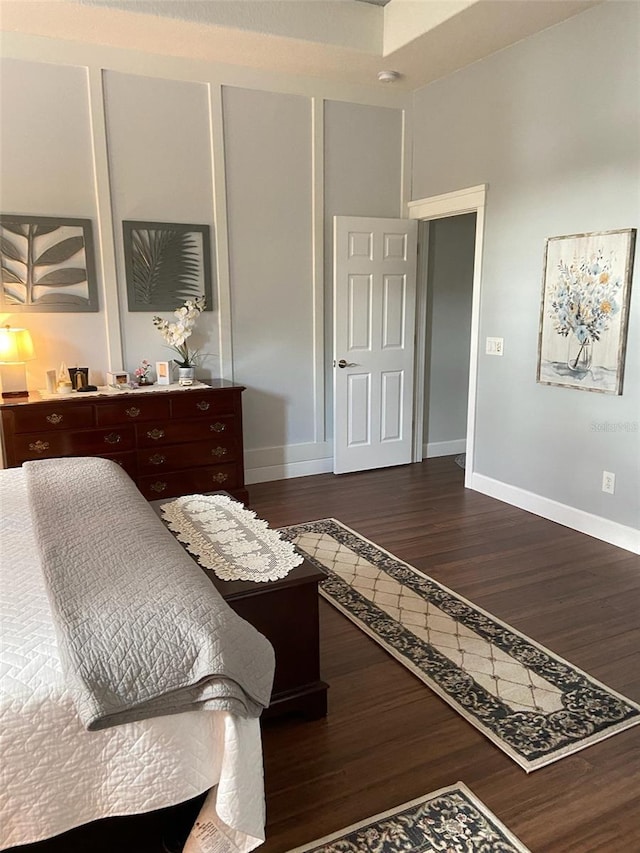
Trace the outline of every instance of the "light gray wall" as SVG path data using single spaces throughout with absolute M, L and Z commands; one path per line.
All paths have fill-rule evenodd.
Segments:
M 428 226 L 428 244 L 424 247 L 428 252 L 427 297 L 427 320 L 425 386 L 424 443 L 428 444 L 467 439 L 467 406 L 469 382 L 469 364 L 476 214 L 467 214 L 433 221 Z
M 132 372 L 144 357 L 150 361 L 171 360 L 175 354 L 165 346 L 162 337 L 152 323 L 152 312 L 128 312 L 122 233 L 122 220 L 209 225 L 213 243 L 212 252 L 215 256 L 215 240 L 208 87 L 202 83 L 156 78 L 106 71 L 104 75 L 104 91 L 109 164 L 111 205 L 116 229 L 115 238 L 118 267 L 118 288 L 125 368 Z M 188 346 L 208 354 L 197 374 L 201 379 L 219 375 L 219 357 L 217 339 L 217 303 L 199 319 Z M 170 312 L 160 312 L 168 319 L 173 319 Z
M 331 447 L 325 439 L 321 416 L 328 402 L 327 422 L 331 425 L 331 256 L 327 257 L 324 282 L 327 348 L 314 287 L 314 265 L 325 260 L 313 243 L 317 220 L 328 224 L 327 247 L 331 251 L 331 218 L 334 213 L 399 216 L 402 148 L 402 109 L 323 99 L 322 94 L 295 94 L 265 90 L 261 74 L 254 89 L 210 81 L 210 70 L 200 65 L 201 79 L 186 61 L 181 71 L 175 61 L 154 58 L 152 74 L 143 73 L 150 59 L 132 53 L 126 62 L 116 53 L 113 65 L 93 66 L 94 48 L 86 47 L 86 67 L 67 66 L 63 47 L 58 63 L 3 58 L 2 89 L 1 211 L 25 214 L 85 217 L 93 221 L 100 287 L 112 298 L 117 295 L 118 311 L 106 311 L 103 291 L 99 314 L 33 314 L 28 317 L 39 359 L 29 365 L 29 388 L 45 388 L 45 371 L 65 360 L 68 365 L 90 364 L 93 381 L 103 385 L 108 368 L 133 370 L 144 357 L 153 362 L 173 357 L 152 323 L 153 312 L 128 312 L 122 233 L 123 219 L 211 225 L 213 270 L 215 275 L 219 239 L 227 246 L 234 379 L 248 387 L 243 399 L 245 443 L 249 466 L 260 472 L 257 479 L 283 475 L 285 463 L 298 464 L 286 473 L 314 471 L 314 465 L 328 466 Z M 210 354 L 198 374 L 199 378 L 221 375 L 220 334 L 226 342 L 229 331 L 214 280 L 214 310 L 201 315 L 190 343 Z M 109 364 L 107 333 L 116 326 L 122 335 L 124 364 Z M 326 105 L 324 138 L 314 132 L 314 100 Z M 321 360 L 326 382 L 316 385 L 317 365 Z M 216 213 L 227 231 L 216 235 Z M 222 92 L 222 114 L 217 109 L 218 91 Z M 317 204 L 324 191 L 326 210 Z M 223 253 L 221 276 L 228 271 Z
M 87 74 L 85 69 L 76 67 L 53 68 L 46 64 L 4 58 L 0 74 L 0 143 L 1 187 L 0 210 L 4 213 L 91 219 L 95 230 L 96 204 L 94 185 Z M 17 326 L 26 326 L 32 334 L 37 361 L 27 363 L 28 388 L 46 388 L 46 369 L 58 369 L 63 360 L 68 366 L 90 366 L 93 381 L 104 381 L 106 338 L 103 317 L 103 300 L 100 294 L 101 313 L 16 313 L 2 316 L 2 322 Z M 103 287 L 98 264 L 99 286 Z
M 333 216 L 338 216 L 401 217 L 401 189 L 402 111 L 394 109 L 327 100 L 324 111 L 324 178 L 325 320 L 325 345 L 327 365 L 325 403 L 327 436 L 333 436 Z
M 619 397 L 536 384 L 535 378 L 544 242 L 552 236 L 639 226 L 640 140 L 638 36 L 640 9 L 637 3 L 603 3 L 574 18 L 419 91 L 415 96 L 413 198 L 420 198 L 488 182 L 483 268 L 475 468 L 480 474 L 635 528 L 640 517 L 640 454 L 638 424 L 640 413 L 640 297 L 638 257 L 631 303 L 624 394 Z M 504 336 L 504 357 L 484 356 L 484 336 Z M 612 496 L 601 492 L 602 470 L 616 473 L 616 493 Z
M 234 377 L 248 388 L 243 397 L 246 443 L 249 448 L 274 447 L 314 441 L 313 422 L 312 228 L 311 101 L 304 97 L 225 87 L 223 91 L 232 313 Z

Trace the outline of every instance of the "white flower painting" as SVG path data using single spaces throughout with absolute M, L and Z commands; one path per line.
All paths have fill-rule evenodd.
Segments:
M 546 244 L 540 325 L 537 381 L 541 383 L 612 394 L 621 394 L 636 229 L 623 230 L 548 238 Z

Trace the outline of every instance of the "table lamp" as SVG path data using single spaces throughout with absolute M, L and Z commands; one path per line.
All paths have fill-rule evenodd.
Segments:
M 13 328 L 8 325 L 0 328 L 0 374 L 2 385 L 2 398 L 28 397 L 25 361 L 34 360 L 35 356 L 30 332 L 22 328 Z

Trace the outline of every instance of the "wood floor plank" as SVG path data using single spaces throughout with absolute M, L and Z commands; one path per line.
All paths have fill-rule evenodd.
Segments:
M 268 824 L 263 853 L 280 853 L 444 786 L 463 781 L 535 853 L 601 853 L 640 850 L 640 725 L 529 775 L 326 601 L 320 600 L 322 676 L 330 683 L 327 718 L 313 722 L 293 717 L 263 725 Z M 450 456 L 405 467 L 338 476 L 327 474 L 250 486 L 251 507 L 274 528 L 332 516 L 395 554 L 634 700 L 640 701 L 640 559 L 636 556 L 463 487 L 463 473 Z M 152 815 L 123 821 L 108 821 L 75 831 L 64 838 L 23 849 L 24 853 L 100 853 L 117 849 L 121 853 L 160 853 L 158 818 Z
M 328 718 L 322 722 L 265 727 L 264 738 L 268 800 L 268 839 L 262 853 L 280 853 L 410 799 L 461 779 L 534 851 L 549 853 L 599 853 L 614 849 L 640 850 L 640 726 L 622 733 L 528 775 L 416 679 L 390 656 L 377 657 L 372 642 L 327 603 L 321 602 L 323 676 L 330 682 Z M 276 527 L 332 516 L 588 671 L 593 676 L 640 702 L 640 560 L 627 552 L 463 488 L 462 473 L 449 457 L 405 468 L 340 477 L 330 475 L 251 486 L 252 507 Z

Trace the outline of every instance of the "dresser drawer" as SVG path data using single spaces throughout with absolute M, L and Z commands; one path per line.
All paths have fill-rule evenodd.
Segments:
M 236 394 L 232 391 L 201 392 L 195 391 L 186 391 L 172 399 L 172 417 L 177 418 L 183 418 L 206 417 L 215 414 L 234 414 L 236 405 Z
M 133 427 L 123 427 L 99 430 L 47 432 L 17 435 L 14 440 L 14 447 L 19 463 L 28 460 L 64 456 L 100 455 L 104 453 L 133 450 L 135 441 Z
M 45 405 L 16 407 L 12 410 L 15 433 L 30 433 L 42 430 L 48 431 L 81 428 L 89 428 L 94 425 L 93 414 L 93 409 L 91 405 L 77 405 L 64 401 Z
M 163 472 L 152 476 L 143 476 L 138 478 L 138 488 L 147 499 L 152 500 L 181 495 L 207 492 L 221 489 L 226 490 L 232 490 L 240 485 L 237 464 L 222 464 L 211 466 L 203 466 L 196 468 L 168 473 Z
M 213 415 L 199 420 L 185 421 L 172 421 L 156 423 L 152 422 L 146 425 L 138 424 L 135 428 L 138 447 L 157 447 L 182 442 L 201 441 L 211 437 L 218 437 L 235 435 L 237 428 L 236 419 L 233 415 L 219 416 Z
M 204 465 L 235 461 L 237 457 L 236 440 L 233 436 L 223 436 L 204 442 L 199 442 L 184 444 L 169 445 L 158 448 L 151 447 L 142 451 L 138 451 L 137 458 L 138 470 L 140 474 L 147 474 L 159 473 L 163 471 L 172 471 Z
M 107 404 L 101 404 L 97 409 L 96 414 L 98 426 L 104 426 L 135 422 L 145 422 L 157 420 L 168 420 L 170 415 L 170 405 L 169 400 L 160 396 L 150 396 L 137 395 Z
M 135 480 L 137 475 L 137 462 L 135 452 L 131 451 L 130 452 L 110 454 L 106 453 L 101 453 L 98 455 L 102 458 L 109 459 L 115 462 L 123 468 L 131 478 Z

